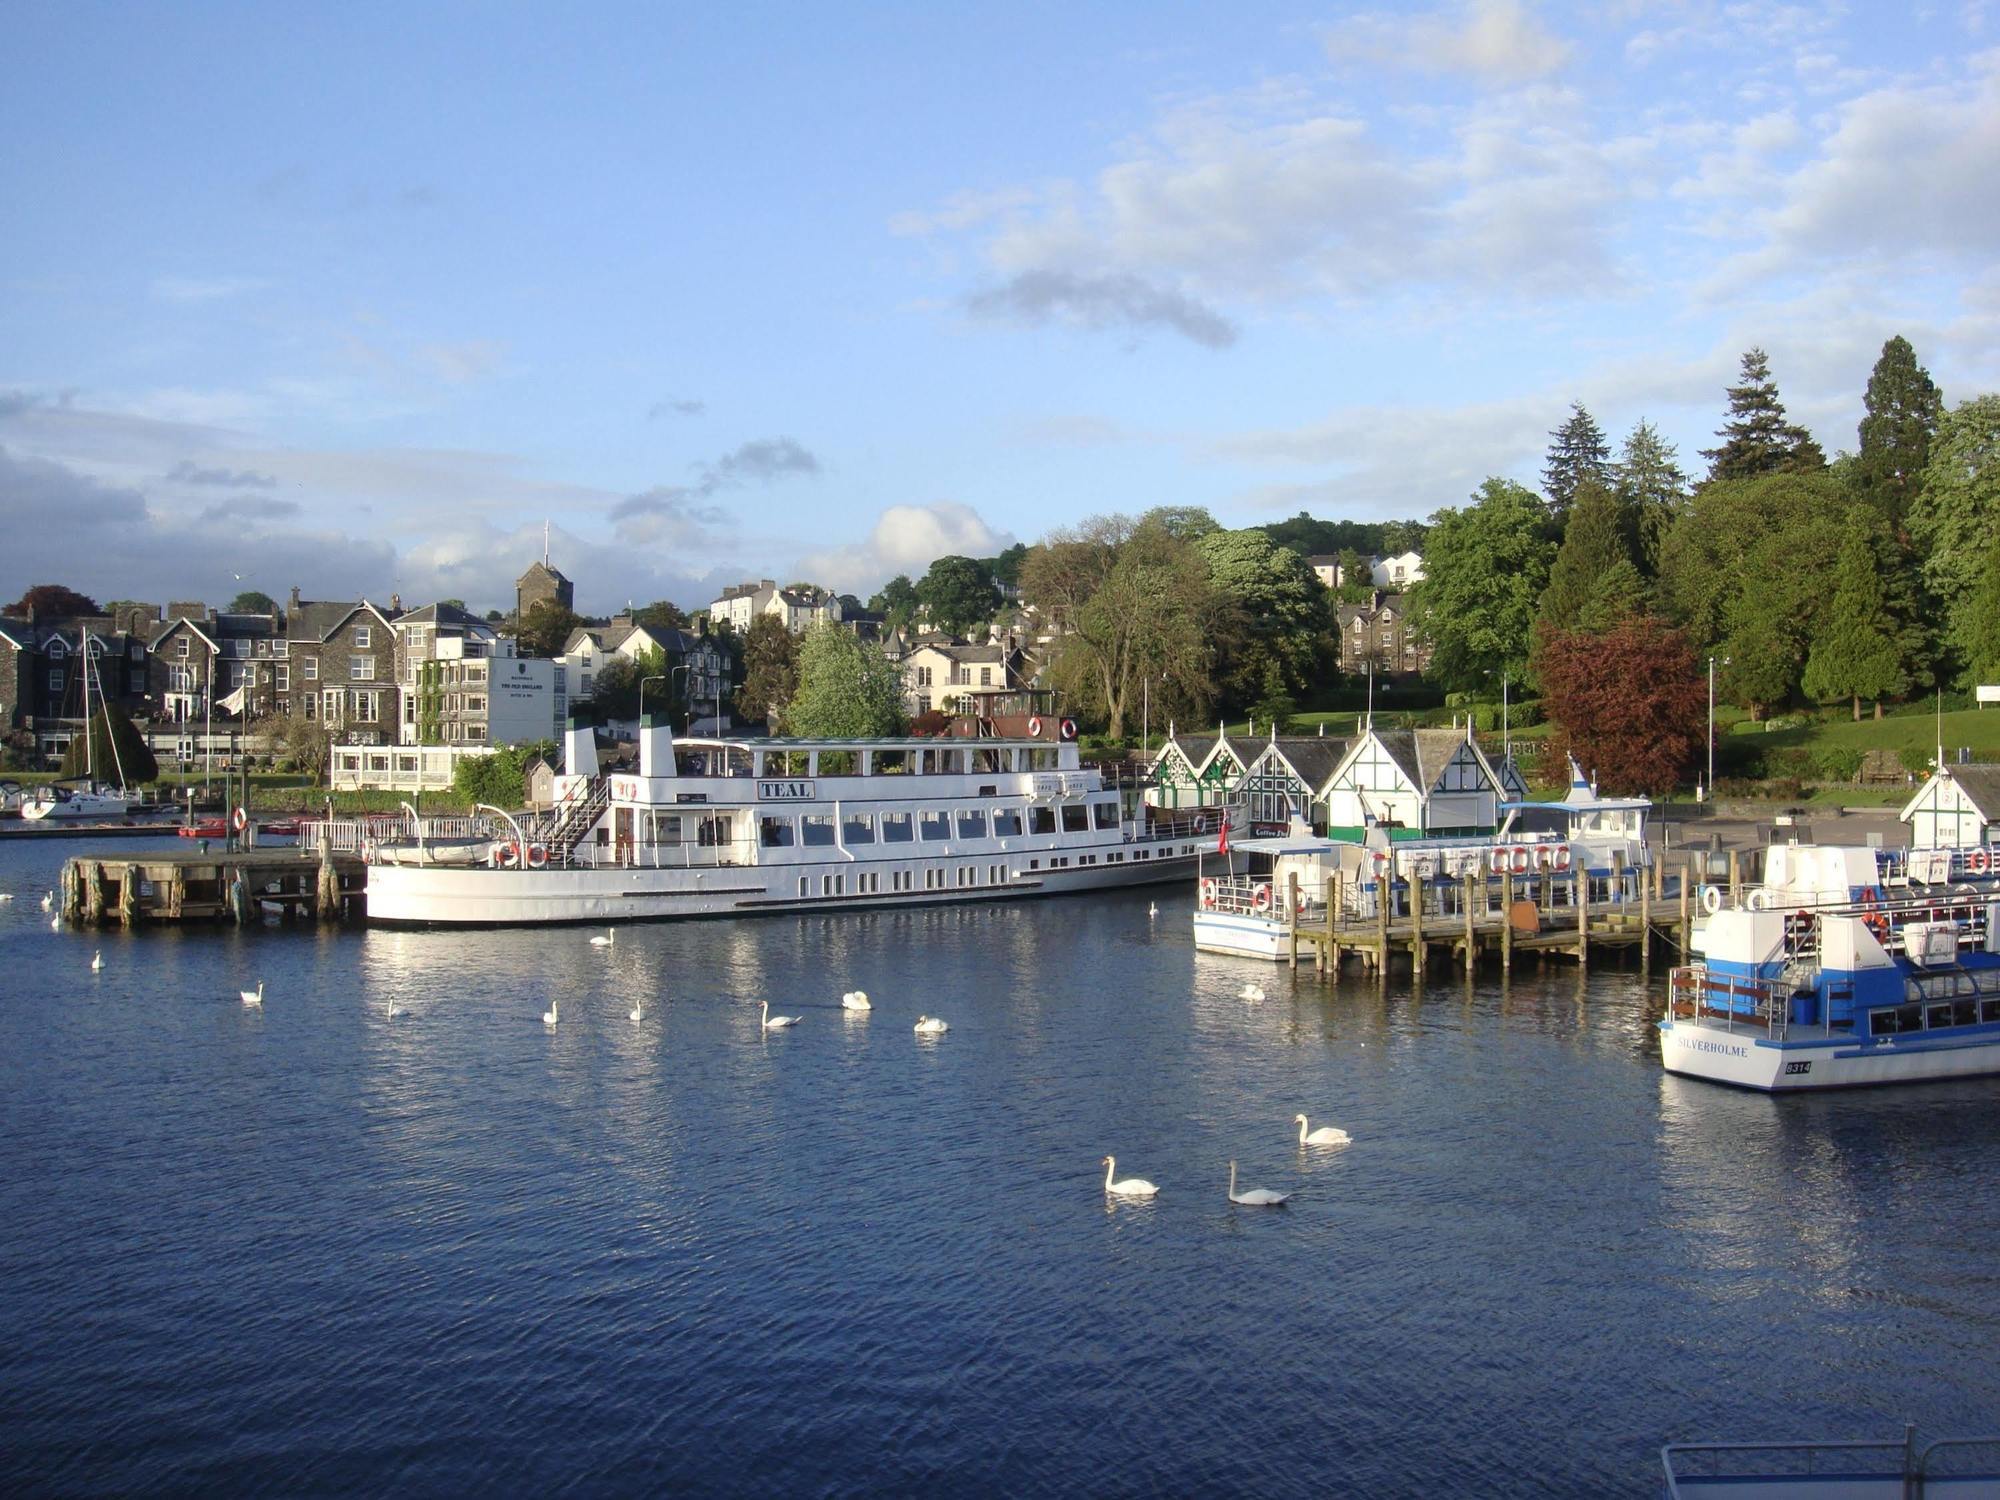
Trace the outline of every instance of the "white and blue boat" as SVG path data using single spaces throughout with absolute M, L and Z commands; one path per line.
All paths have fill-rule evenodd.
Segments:
M 1850 846 L 1779 845 L 1767 850 L 1763 880 L 1733 901 L 1718 887 L 1705 887 L 1689 947 L 1698 960 L 1674 970 L 1660 1031 L 1663 1065 L 1667 1072 L 1771 1092 L 1875 1085 L 2000 1073 L 2000 881 L 1992 851 L 1983 846 L 1902 851 Z

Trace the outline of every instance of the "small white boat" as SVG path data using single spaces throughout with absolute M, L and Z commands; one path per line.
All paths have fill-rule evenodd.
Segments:
M 23 801 L 20 811 L 23 818 L 29 821 L 126 817 L 138 799 L 98 787 L 52 784 L 39 790 L 32 799 Z

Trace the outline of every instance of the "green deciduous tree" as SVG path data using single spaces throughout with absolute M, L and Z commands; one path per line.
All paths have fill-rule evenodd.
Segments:
M 1861 698 L 1881 699 L 1901 696 L 1909 687 L 1903 644 L 1889 607 L 1878 556 L 1864 529 L 1858 526 L 1842 541 L 1829 606 L 1811 643 L 1801 682 L 1808 697 L 1822 702 L 1843 698 L 1852 700 L 1854 718 L 1859 719 Z
M 892 629 L 908 625 L 919 603 L 914 583 L 907 575 L 899 574 L 892 578 L 868 602 L 868 608 L 883 615 L 887 626 Z
M 1276 666 L 1286 690 L 1308 686 L 1315 663 L 1317 640 L 1327 629 L 1330 617 L 1324 589 L 1306 561 L 1291 549 L 1275 545 L 1261 528 L 1234 531 L 1214 530 L 1198 536 L 1193 544 L 1208 566 L 1211 586 L 1238 611 L 1243 648 L 1237 651 L 1238 672 L 1221 674 L 1226 696 L 1239 703 L 1263 691 L 1266 666 Z
M 1550 514 L 1561 519 L 1568 514 L 1579 489 L 1586 484 L 1608 490 L 1613 479 L 1607 442 L 1600 427 L 1581 402 L 1572 402 L 1570 416 L 1550 434 L 1552 440 L 1545 464 L 1542 489 Z
M 1541 627 L 1535 649 L 1544 710 L 1554 728 L 1543 759 L 1550 768 L 1562 768 L 1569 753 L 1612 794 L 1661 795 L 1671 790 L 1692 769 L 1705 742 L 1707 698 L 1702 667 L 1684 634 L 1658 619 L 1633 614 L 1604 632 L 1563 632 Z
M 1339 583 L 1335 591 L 1336 602 L 1362 604 L 1372 602 L 1374 586 L 1368 555 L 1350 547 L 1337 554 Z
M 1940 421 L 1921 488 L 1908 515 L 1909 528 L 1924 558 L 1922 575 L 1943 611 L 1951 644 L 1966 658 L 1982 628 L 1973 604 L 1993 536 L 2000 535 L 2000 395 L 1986 395 L 1959 404 Z
M 860 738 L 902 734 L 907 727 L 901 672 L 874 643 L 862 641 L 851 632 L 822 623 L 809 630 L 799 644 L 796 691 L 781 715 L 786 734 L 814 738 Z
M 275 614 L 279 611 L 277 604 L 268 594 L 255 590 L 245 590 L 237 594 L 228 605 L 228 612 L 237 613 Z
M 1861 497 L 1876 505 L 1893 524 L 1901 524 L 1921 487 L 1931 444 L 1942 414 L 1942 398 L 1928 371 L 1918 364 L 1913 347 L 1900 334 L 1886 341 L 1871 374 L 1864 398 L 1865 413 L 1859 425 L 1859 449 L 1855 461 L 1855 483 Z
M 1677 450 L 1643 419 L 1628 434 L 1614 472 L 1613 488 L 1630 529 L 1634 560 L 1647 577 L 1657 576 L 1665 538 L 1688 505 L 1688 483 L 1677 464 Z
M 555 764 L 556 746 L 548 740 L 503 748 L 491 754 L 465 757 L 458 761 L 453 770 L 453 789 L 462 799 L 510 810 L 525 806 L 529 796 L 526 781 L 528 767 L 538 756 Z
M 970 557 L 950 555 L 936 559 L 914 589 L 932 627 L 952 635 L 963 635 L 989 621 L 1001 603 L 1000 592 L 984 566 Z
M 1968 594 L 1966 625 L 1957 643 L 1971 681 L 1976 684 L 2000 685 L 2000 533 L 1996 533 L 1986 552 L 1980 576 Z
M 743 638 L 742 655 L 743 678 L 735 696 L 738 713 L 748 720 L 768 723 L 793 698 L 797 687 L 797 640 L 775 615 L 759 615 Z
M 1101 717 L 1113 737 L 1120 737 L 1150 679 L 1154 714 L 1206 712 L 1211 699 L 1210 652 L 1227 608 L 1212 584 L 1207 560 L 1192 542 L 1150 517 L 1094 517 L 1078 527 L 1054 532 L 1031 550 L 1021 569 L 1023 595 L 1060 634 L 1049 670 L 1051 683 L 1069 693 L 1076 708 Z
M 657 600 L 632 613 L 634 624 L 656 631 L 672 629 L 688 629 L 690 616 L 678 606 L 667 600 Z
M 1481 688 L 1488 673 L 1509 672 L 1517 681 L 1525 675 L 1531 632 L 1556 548 L 1546 535 L 1544 506 L 1537 494 L 1512 481 L 1489 477 L 1466 508 L 1441 510 L 1431 520 L 1424 552 L 1425 578 L 1410 590 L 1410 621 L 1434 649 L 1428 676 L 1451 690 L 1472 691 Z
M 158 773 L 157 761 L 126 713 L 115 704 L 102 705 L 92 714 L 87 744 L 84 736 L 74 736 L 64 752 L 60 774 L 65 777 L 81 777 L 88 772 L 101 782 L 138 786 L 156 781 Z
M 519 653 L 524 656 L 545 658 L 561 655 L 573 631 L 584 622 L 571 610 L 552 600 L 542 600 L 535 604 L 518 626 L 516 636 Z
M 1805 429 L 1789 422 L 1769 370 L 1767 354 L 1760 348 L 1753 348 L 1742 357 L 1742 383 L 1728 389 L 1729 419 L 1717 435 L 1724 440 L 1717 449 L 1703 451 L 1711 461 L 1709 482 L 1752 478 L 1771 473 L 1806 473 L 1824 468 L 1825 458 L 1817 443 Z
M 338 728 L 334 723 L 318 718 L 309 719 L 297 711 L 291 713 L 266 717 L 254 725 L 254 732 L 261 736 L 266 744 L 281 750 L 294 769 L 306 773 L 315 787 L 320 785 L 330 770 L 330 755 L 337 738 Z

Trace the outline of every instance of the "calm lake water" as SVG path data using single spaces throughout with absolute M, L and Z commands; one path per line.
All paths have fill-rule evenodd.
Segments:
M 1905 1415 L 1933 1433 L 1992 1430 L 2000 1387 L 2000 1082 L 1777 1101 L 1661 1077 L 1651 1023 L 1658 999 L 1632 974 L 1527 969 L 1515 982 L 1343 983 L 1193 953 L 1183 890 L 882 915 L 625 927 L 608 951 L 577 930 L 453 934 L 282 929 L 53 933 L 37 902 L 77 843 L 0 846 L 0 1134 L 0 1479 L 9 1493 L 525 1493 L 1654 1494 L 1664 1440 L 1896 1434 Z M 1232 1156 L 1248 1184 L 1298 1191 L 1285 1210 L 1236 1209 L 1223 1195 Z M 1106 1202 L 1104 1154 L 1163 1188 L 1153 1203 Z M 1301 1151 L 1293 1114 L 1352 1131 L 1348 1149 Z M 766 1038 L 757 999 L 806 1020 Z M 935 1042 L 912 1035 L 920 1010 L 951 1023 Z M 865 1019 L 837 1008 L 851 986 L 875 999 Z M 261 1012 L 236 998 L 262 977 Z

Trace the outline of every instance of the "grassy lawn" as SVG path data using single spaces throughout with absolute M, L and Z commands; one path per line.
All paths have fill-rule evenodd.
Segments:
M 1812 721 L 1792 727 L 1772 729 L 1740 719 L 1729 726 L 1728 734 L 1763 736 L 1766 744 L 1786 746 L 1845 746 L 1865 751 L 1873 749 L 1934 751 L 1941 736 L 1948 758 L 1954 757 L 1959 746 L 1969 747 L 1973 760 L 2000 760 L 2000 710 L 1960 710 L 1937 715 L 1903 715 L 1880 720 L 1841 718 Z M 1718 733 L 1723 732 L 1718 714 Z

